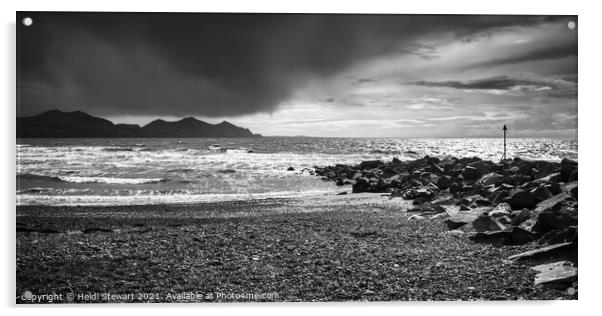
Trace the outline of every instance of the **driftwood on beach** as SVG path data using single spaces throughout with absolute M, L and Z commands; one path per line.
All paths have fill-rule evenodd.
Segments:
M 394 158 L 391 162 L 365 161 L 356 166 L 342 165 L 316 167 L 316 174 L 328 181 L 334 181 L 339 185 L 351 184 L 353 193 L 366 192 L 385 192 L 391 194 L 391 198 L 400 197 L 413 201 L 413 208 L 407 210 L 411 219 L 442 219 L 449 229 L 468 234 L 470 239 L 476 242 L 502 245 L 539 244 L 542 248 L 534 250 L 535 254 L 518 254 L 508 259 L 526 258 L 530 262 L 537 263 L 567 260 L 572 265 L 577 265 L 578 179 L 578 162 L 564 158 L 560 163 L 545 161 L 529 161 L 518 158 L 502 160 L 498 163 L 477 158 L 427 157 L 410 161 L 401 161 Z M 551 265 L 549 269 L 557 269 L 558 273 L 547 271 L 538 280 L 538 284 L 548 284 L 570 286 L 571 282 L 557 282 L 555 276 L 576 281 L 576 269 L 570 269 L 570 276 L 566 277 L 567 263 Z

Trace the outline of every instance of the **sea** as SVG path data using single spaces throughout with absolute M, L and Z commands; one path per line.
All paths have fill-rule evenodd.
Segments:
M 503 140 L 482 138 L 413 139 L 403 138 L 324 138 L 302 137 L 262 137 L 234 139 L 189 138 L 175 139 L 165 138 L 115 139 L 17 139 L 16 197 L 17 205 L 81 206 L 172 204 L 180 204 L 288 197 L 307 197 L 344 191 L 346 187 L 338 187 L 333 183 L 324 181 L 308 172 L 315 167 L 339 164 L 355 164 L 365 160 L 378 159 L 388 161 L 395 157 L 402 160 L 416 159 L 426 155 L 433 156 L 477 157 L 497 161 L 503 156 Z M 577 161 L 577 139 L 541 138 L 509 138 L 507 142 L 507 157 L 556 161 L 566 157 Z

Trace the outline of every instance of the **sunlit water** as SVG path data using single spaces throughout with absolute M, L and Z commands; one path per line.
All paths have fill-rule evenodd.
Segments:
M 17 146 L 17 204 L 22 205 L 117 205 L 171 203 L 188 203 L 278 197 L 310 196 L 316 194 L 330 194 L 341 189 L 312 175 L 302 169 L 339 163 L 348 164 L 371 159 L 389 160 L 396 157 L 402 160 L 414 159 L 427 155 L 433 156 L 452 155 L 458 157 L 478 157 L 491 160 L 499 160 L 503 152 L 503 139 L 437 139 L 345 138 L 265 137 L 242 139 L 19 139 Z M 558 161 L 565 157 L 577 160 L 577 140 L 559 139 L 508 139 L 508 157 Z M 287 171 L 287 167 L 293 167 L 296 171 Z

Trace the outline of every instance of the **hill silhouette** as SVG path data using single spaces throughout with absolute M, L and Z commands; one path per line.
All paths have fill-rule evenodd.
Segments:
M 129 138 L 152 137 L 176 137 L 180 138 L 205 137 L 226 137 L 231 138 L 260 137 L 261 135 L 252 133 L 249 129 L 239 127 L 225 121 L 218 124 L 211 124 L 192 117 L 188 117 L 178 121 L 170 122 L 158 119 L 142 127 L 135 124 L 116 124 L 106 119 L 95 117 L 81 111 L 65 112 L 58 110 L 51 110 L 34 116 L 17 118 L 17 138 Z

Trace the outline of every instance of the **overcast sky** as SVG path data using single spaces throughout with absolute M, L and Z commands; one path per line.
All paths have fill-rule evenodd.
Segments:
M 67 111 L 79 110 L 117 122 L 144 124 L 158 117 L 169 120 L 191 116 L 214 123 L 226 120 L 265 135 L 436 137 L 499 136 L 502 124 L 507 124 L 512 136 L 550 136 L 577 137 L 577 18 L 564 16 L 316 15 L 208 14 L 119 14 L 19 13 L 18 20 L 26 16 L 34 18 L 32 26 L 18 26 L 18 113 L 24 117 L 52 109 Z

